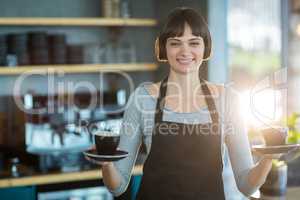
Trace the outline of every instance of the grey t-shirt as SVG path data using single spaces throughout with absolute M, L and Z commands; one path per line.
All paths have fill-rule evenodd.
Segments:
M 224 188 L 226 199 L 234 200 L 235 199 L 244 199 L 242 193 L 247 196 L 255 192 L 258 188 L 249 187 L 247 180 L 249 170 L 254 166 L 245 127 L 238 108 L 238 95 L 231 89 L 224 87 L 224 89 L 216 95 L 214 93 L 214 100 L 219 113 L 222 130 L 222 142 L 223 176 Z M 150 95 L 148 89 L 148 83 L 144 83 L 137 88 L 130 96 L 123 118 L 122 127 L 120 131 L 121 137 L 119 149 L 125 150 L 129 152 L 129 156 L 125 159 L 118 161 L 114 163 L 121 176 L 121 184 L 116 190 L 111 191 L 115 196 L 119 196 L 127 189 L 140 146 L 144 142 L 147 154 L 151 151 L 152 133 L 154 125 L 154 115 L 157 98 Z M 197 123 L 207 123 L 211 122 L 210 114 L 207 108 L 199 108 L 198 112 L 182 113 L 175 112 L 165 107 L 163 113 L 163 120 L 168 121 L 192 124 Z

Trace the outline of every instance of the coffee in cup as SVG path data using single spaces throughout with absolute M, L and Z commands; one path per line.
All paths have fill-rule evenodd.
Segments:
M 286 139 L 288 135 L 288 128 L 286 127 L 267 127 L 262 129 L 261 128 L 261 132 L 264 138 L 265 142 L 266 145 L 269 146 L 283 145 L 286 144 Z
M 100 130 L 92 134 L 94 135 L 96 149 L 98 154 L 105 155 L 111 155 L 115 154 L 116 151 L 119 143 L 120 138 L 119 134 L 115 133 L 111 131 L 100 131 Z

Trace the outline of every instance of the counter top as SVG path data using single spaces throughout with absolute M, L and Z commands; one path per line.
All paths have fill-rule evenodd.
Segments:
M 300 186 L 292 186 L 287 188 L 287 192 L 285 196 L 268 196 L 262 195 L 259 197 L 255 198 L 251 198 L 251 200 L 299 200 L 300 194 Z
M 286 199 L 289 200 L 299 200 L 300 196 L 300 187 L 289 187 L 287 191 Z
M 101 169 L 96 169 L 92 170 L 88 170 L 75 172 L 62 172 L 54 173 L 42 174 L 34 175 L 26 177 L 10 178 L 6 178 L 0 179 L 0 188 L 11 187 L 21 186 L 38 185 L 67 182 L 78 181 L 90 180 L 94 180 L 102 178 L 102 173 Z M 134 175 L 138 175 L 142 174 L 142 165 L 138 165 L 134 167 L 133 172 Z
M 13 178 L 6 178 L 0 179 L 0 188 L 11 187 L 23 186 L 38 185 L 68 182 L 77 181 L 96 180 L 102 178 L 102 173 L 101 169 L 94 169 L 92 170 L 87 170 L 75 172 L 62 172 L 43 174 L 39 174 L 25 177 Z M 300 195 L 300 187 L 288 187 L 287 193 L 285 197 L 267 197 L 265 196 L 258 199 L 262 198 L 266 200 L 298 200 Z M 142 165 L 136 165 L 133 170 L 133 175 L 142 175 Z

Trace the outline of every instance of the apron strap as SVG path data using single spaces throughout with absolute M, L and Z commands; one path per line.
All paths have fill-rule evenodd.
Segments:
M 163 109 L 165 104 L 165 100 L 167 89 L 168 76 L 167 76 L 162 80 L 159 91 L 159 95 L 157 99 L 155 114 L 155 125 L 157 122 L 161 122 L 162 120 L 163 113 Z
M 207 104 L 210 114 L 211 118 L 213 123 L 217 123 L 218 125 L 219 121 L 219 117 L 216 106 L 210 91 L 207 85 L 203 79 L 200 79 L 201 88 L 203 93 L 205 96 L 205 100 Z

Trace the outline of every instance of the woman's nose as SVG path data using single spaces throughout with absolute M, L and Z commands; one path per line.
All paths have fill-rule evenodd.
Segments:
M 186 44 L 182 44 L 181 48 L 180 49 L 180 53 L 183 55 L 190 53 L 190 49 L 188 45 Z

